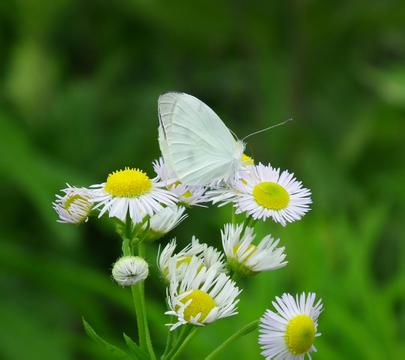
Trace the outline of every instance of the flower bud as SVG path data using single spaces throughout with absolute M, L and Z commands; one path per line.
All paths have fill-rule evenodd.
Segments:
M 61 190 L 64 194 L 63 196 L 59 195 L 56 195 L 56 199 L 53 204 L 53 208 L 57 213 L 59 217 L 58 222 L 63 223 L 74 223 L 76 224 L 88 221 L 88 216 L 89 216 L 92 209 L 91 194 L 90 189 L 73 187 L 67 184 L 67 188 Z
M 150 218 L 150 222 L 145 239 L 147 241 L 153 241 L 157 240 L 161 238 L 181 223 L 187 216 L 184 212 L 186 211 L 184 207 L 173 206 L 175 207 L 167 207 L 157 213 Z M 146 223 L 143 228 L 146 229 Z
M 114 279 L 119 285 L 124 286 L 130 286 L 144 280 L 148 277 L 149 271 L 148 265 L 146 261 L 142 258 L 137 256 L 124 256 L 117 260 L 113 267 L 112 271 L 112 275 Z

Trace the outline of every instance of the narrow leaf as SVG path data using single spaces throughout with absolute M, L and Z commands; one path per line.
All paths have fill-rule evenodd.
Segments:
M 103 346 L 107 351 L 113 355 L 115 359 L 126 360 L 130 360 L 131 358 L 128 354 L 119 348 L 114 345 L 111 344 L 98 335 L 89 323 L 88 324 L 84 318 L 82 319 L 84 328 L 88 336 L 97 343 Z
M 145 352 L 145 351 L 140 348 L 136 342 L 135 342 L 128 336 L 124 333 L 123 332 L 123 336 L 125 341 L 127 345 L 130 350 L 131 354 L 133 354 L 134 355 L 136 359 L 143 360 L 147 360 L 150 358 L 149 357 Z

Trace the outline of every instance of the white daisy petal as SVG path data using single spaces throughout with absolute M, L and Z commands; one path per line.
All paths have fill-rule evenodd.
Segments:
M 180 182 L 175 175 L 166 165 L 162 157 L 158 158 L 160 159 L 154 161 L 153 164 L 154 170 L 157 175 L 158 179 L 172 192 L 178 197 L 180 203 L 189 206 L 200 205 L 208 201 L 205 195 L 206 187 L 200 186 L 192 186 L 186 185 Z
M 177 253 L 174 253 L 176 248 L 176 240 L 174 239 L 166 245 L 161 252 L 159 248 L 158 261 L 158 267 L 164 279 L 170 281 L 171 272 L 176 272 L 176 276 L 180 279 L 184 277 L 187 270 L 187 265 L 191 262 L 192 257 L 196 257 L 200 263 L 200 269 L 204 269 L 215 268 L 217 272 L 226 272 L 226 268 L 223 254 L 214 248 L 206 244 L 200 243 L 198 239 L 193 236 L 190 244 Z M 171 268 L 169 265 L 173 260 L 176 259 Z M 199 272 L 198 276 L 203 276 L 203 272 Z
M 168 206 L 155 214 L 150 218 L 149 223 L 149 228 L 147 232 L 145 240 L 150 241 L 158 240 L 179 225 L 187 216 L 184 212 L 185 212 L 185 208 L 176 206 Z M 146 230 L 147 228 L 147 224 L 144 224 L 143 228 Z
M 114 172 L 109 175 L 106 182 L 104 183 L 91 186 L 92 190 L 92 201 L 95 205 L 95 209 L 100 209 L 99 217 L 106 213 L 111 217 L 115 217 L 125 222 L 128 213 L 134 224 L 140 223 L 146 216 L 152 216 L 158 212 L 163 210 L 166 206 L 174 206 L 177 201 L 176 196 L 171 192 L 163 188 L 165 185 L 155 179 L 150 179 L 142 170 L 126 168 L 125 169 Z
M 66 183 L 67 188 L 60 190 L 65 194 L 62 196 L 56 194 L 56 199 L 53 203 L 53 208 L 57 213 L 59 217 L 58 222 L 63 223 L 77 223 L 86 222 L 90 213 L 92 209 L 92 191 L 86 188 L 81 188 L 73 187 Z
M 254 229 L 250 227 L 243 228 L 243 224 L 236 225 L 232 224 L 226 224 L 221 232 L 223 248 L 229 265 L 233 270 L 243 275 L 252 275 L 258 272 L 274 270 L 278 269 L 287 265 L 287 261 L 285 261 L 284 247 L 277 247 L 279 240 L 275 240 L 268 234 L 257 246 L 252 243 L 255 238 Z
M 310 210 L 311 201 L 311 191 L 303 187 L 301 182 L 295 179 L 294 175 L 285 170 L 276 169 L 270 166 L 259 163 L 257 166 L 246 166 L 240 174 L 240 177 L 232 187 L 218 189 L 210 191 L 207 195 L 214 204 L 219 202 L 220 206 L 233 202 L 237 214 L 246 213 L 254 219 L 265 220 L 269 218 L 285 226 L 287 223 L 299 220 Z
M 177 268 L 177 258 L 172 258 L 169 265 L 170 283 L 167 293 L 167 302 L 170 309 L 166 314 L 177 316 L 177 321 L 173 324 L 168 324 L 171 331 L 183 324 L 189 323 L 198 326 L 202 326 L 222 318 L 231 316 L 236 314 L 236 310 L 237 298 L 241 291 L 231 279 L 224 273 L 219 273 L 217 267 L 206 268 L 205 266 L 201 267 L 201 260 L 196 256 L 192 256 L 190 261 L 184 265 L 185 270 L 179 278 L 179 273 L 174 270 Z
M 306 355 L 310 356 L 310 352 L 317 351 L 313 344 L 316 337 L 320 335 L 317 331 L 318 323 L 318 317 L 321 311 L 322 304 L 320 299 L 315 307 L 313 305 L 315 298 L 315 293 L 310 293 L 307 295 L 304 293 L 294 299 L 290 294 L 283 294 L 281 298 L 277 297 L 273 305 L 277 311 L 266 310 L 260 321 L 259 330 L 259 343 L 262 349 L 262 354 L 266 359 L 285 360 L 303 360 Z

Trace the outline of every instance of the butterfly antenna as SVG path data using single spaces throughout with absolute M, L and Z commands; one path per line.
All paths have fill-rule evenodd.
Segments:
M 263 132 L 267 131 L 276 127 L 281 126 L 293 120 L 293 118 L 290 118 L 282 122 L 268 127 L 257 131 L 250 134 L 243 138 L 242 141 L 244 141 L 248 138 L 254 135 L 256 135 Z
M 230 132 L 231 132 L 235 139 L 239 139 L 238 138 L 236 134 L 232 129 L 228 128 Z

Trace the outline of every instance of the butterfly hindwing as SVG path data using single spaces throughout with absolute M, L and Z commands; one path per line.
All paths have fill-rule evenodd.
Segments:
M 159 97 L 159 117 L 160 121 L 159 140 L 161 150 L 165 160 L 175 173 L 181 182 L 191 185 L 207 185 L 211 183 L 229 178 L 235 169 L 236 162 L 238 162 L 241 154 L 241 146 L 234 138 L 228 129 L 214 111 L 201 101 L 191 95 L 180 93 L 167 93 Z

